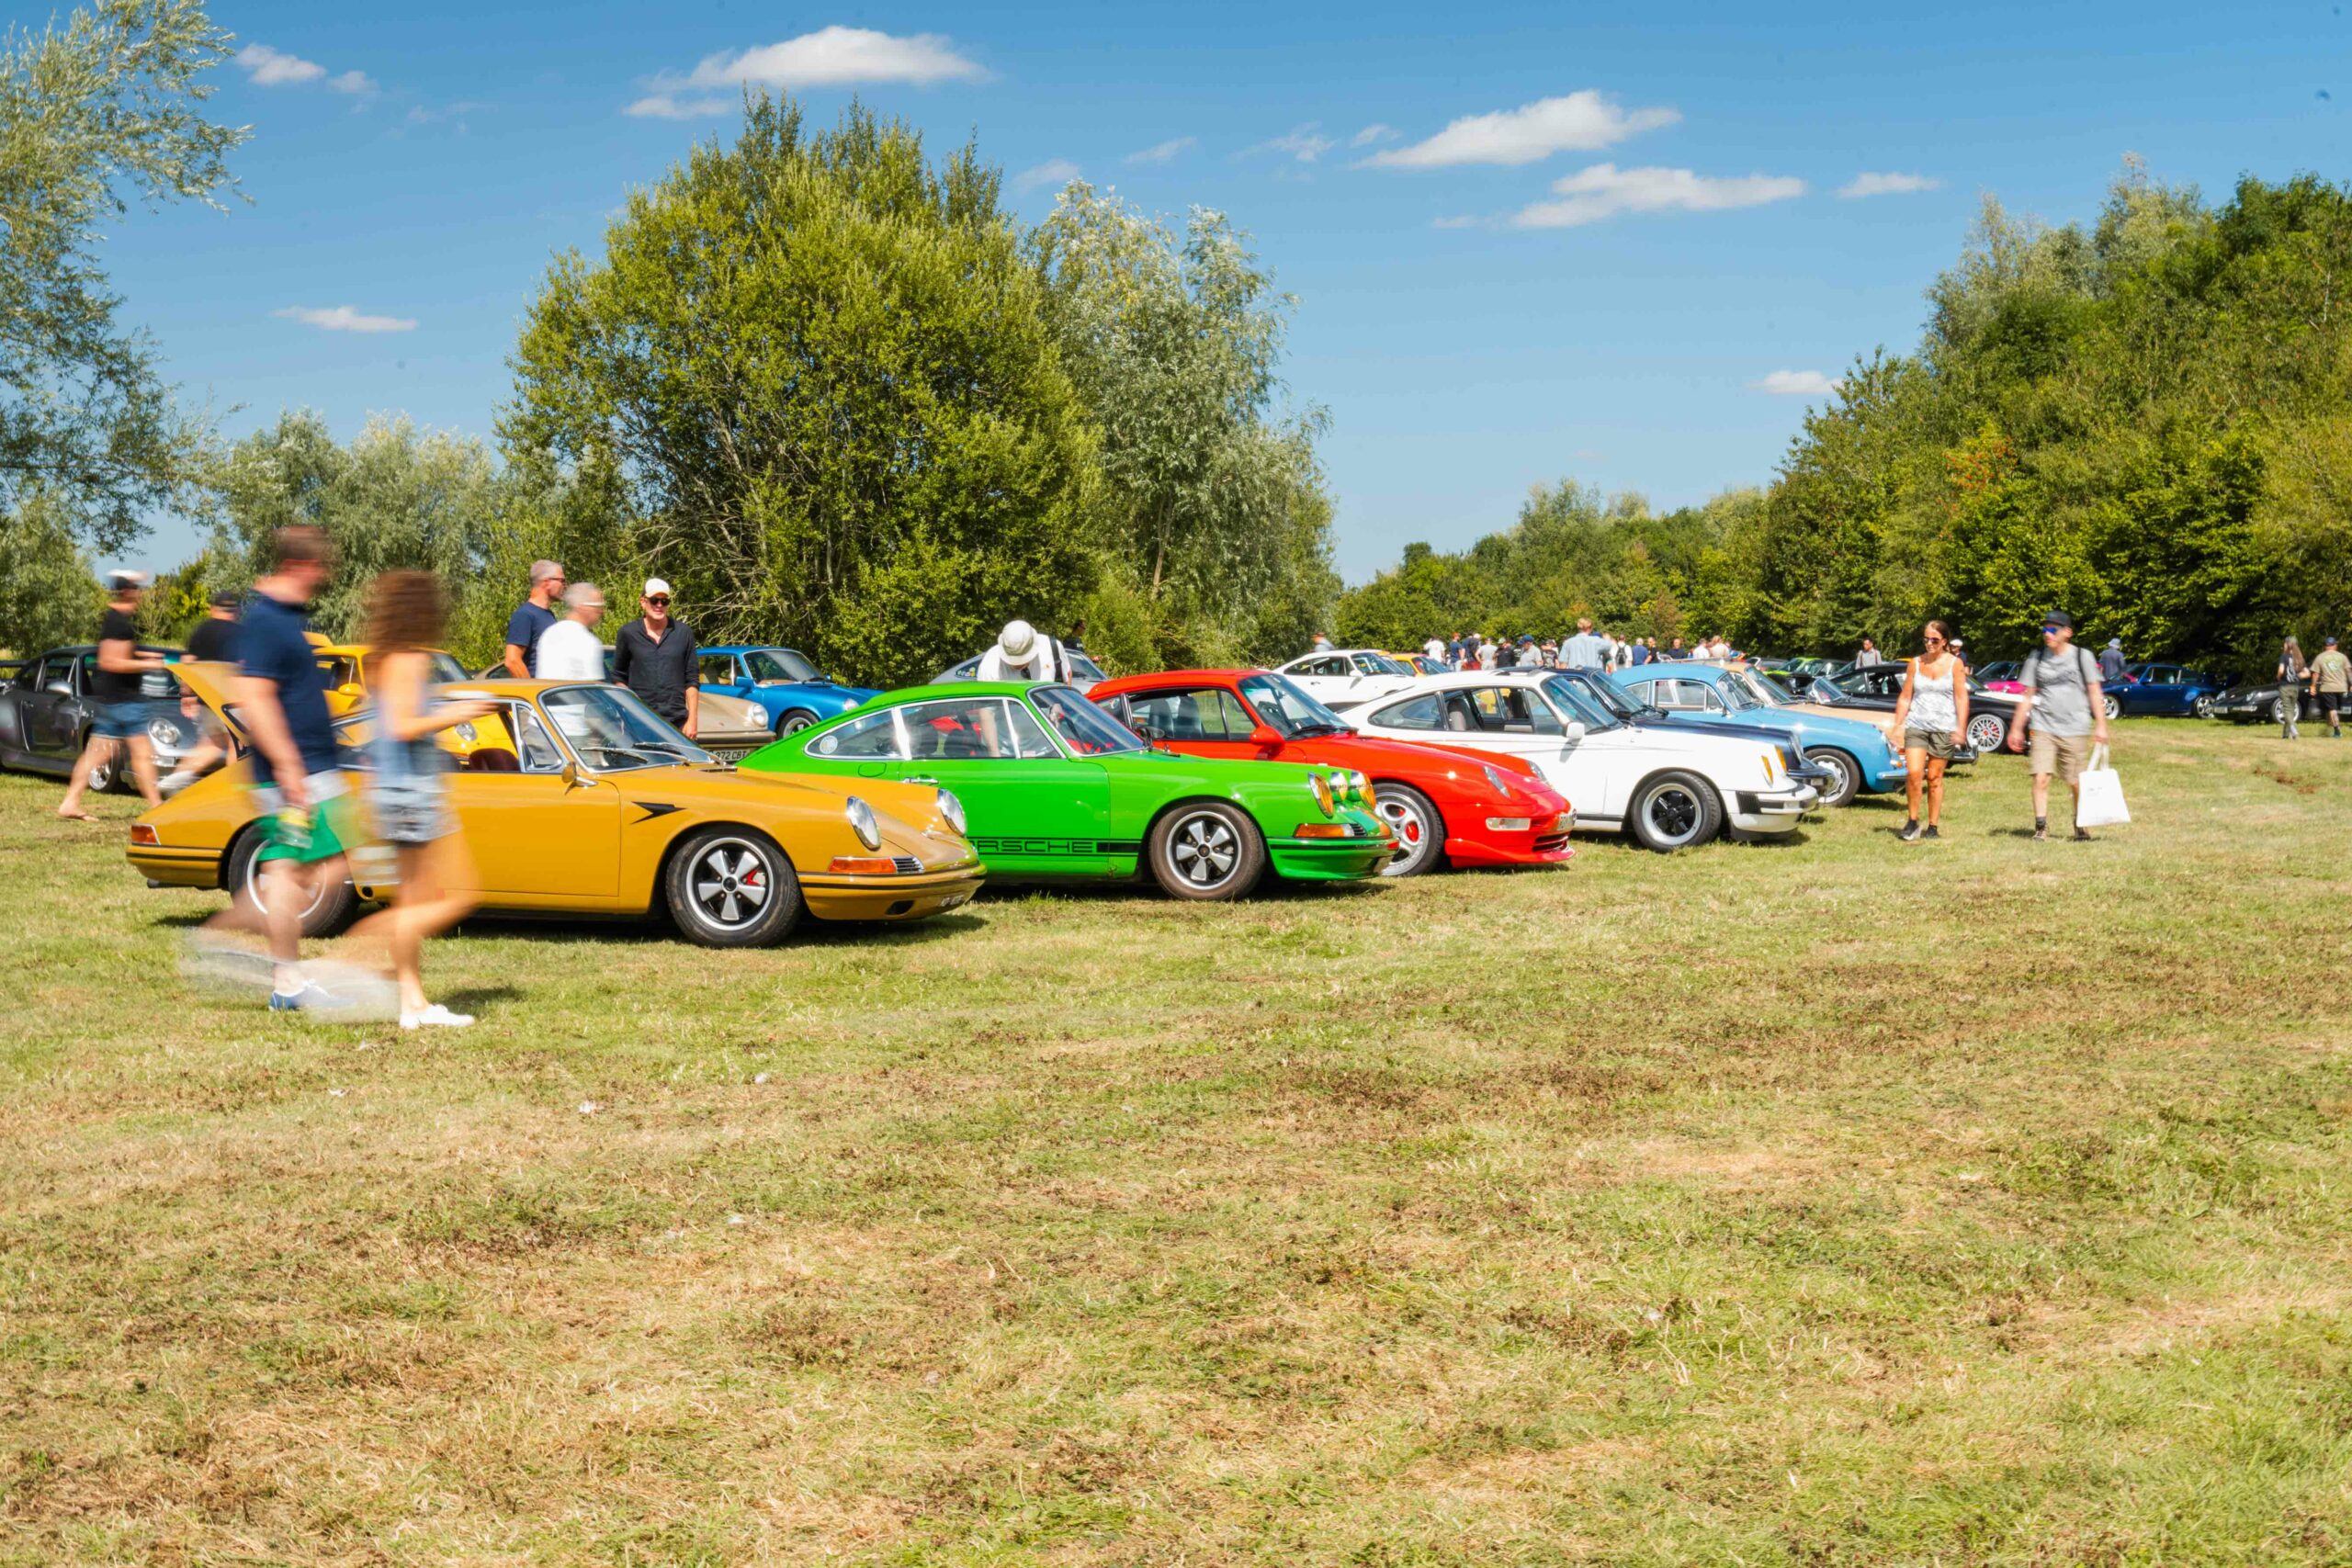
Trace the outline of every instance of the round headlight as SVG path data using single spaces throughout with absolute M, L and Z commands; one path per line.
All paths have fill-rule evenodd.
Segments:
M 1334 771 L 1329 776 L 1329 784 L 1331 795 L 1336 804 L 1343 806 L 1349 803 L 1351 796 L 1351 786 L 1349 774 L 1343 771 Z
M 881 848 L 881 836 L 877 818 L 869 805 L 860 797 L 849 796 L 846 803 L 845 815 L 861 843 L 870 852 Z
M 452 728 L 454 734 L 462 741 L 470 744 L 478 739 L 479 734 L 477 728 L 471 721 L 465 721 Z
M 153 744 L 160 748 L 171 748 L 179 745 L 180 734 L 176 722 L 165 717 L 157 717 L 150 722 L 147 728 L 147 734 Z
M 1358 805 L 1369 804 L 1371 797 L 1371 782 L 1363 771 L 1352 771 L 1350 776 L 1354 799 Z
M 1321 812 L 1327 817 L 1335 815 L 1335 807 L 1329 783 L 1321 773 L 1310 773 L 1308 781 L 1311 792 Z
M 942 818 L 957 835 L 968 834 L 966 813 L 958 796 L 944 786 L 937 791 L 937 806 Z
M 1489 764 L 1482 764 L 1482 770 L 1490 785 L 1498 795 L 1508 797 L 1512 792 L 1511 784 L 1508 774 Z

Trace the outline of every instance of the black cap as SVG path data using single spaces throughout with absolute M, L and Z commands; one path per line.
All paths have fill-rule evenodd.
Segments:
M 2074 629 L 2075 624 L 2071 615 L 2062 610 L 2053 610 L 2041 616 L 2041 624 L 2059 626 L 2070 630 Z

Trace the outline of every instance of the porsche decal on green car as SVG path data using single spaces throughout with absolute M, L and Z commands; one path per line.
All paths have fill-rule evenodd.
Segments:
M 1069 685 L 959 682 L 886 693 L 831 720 L 781 739 L 742 760 L 744 770 L 835 774 L 935 784 L 945 793 L 993 878 L 1003 881 L 1131 878 L 1146 871 L 1170 894 L 1195 900 L 1241 897 L 1266 873 L 1300 881 L 1373 877 L 1395 852 L 1395 841 L 1374 814 L 1362 775 L 1285 763 L 1185 757 L 1154 749 Z

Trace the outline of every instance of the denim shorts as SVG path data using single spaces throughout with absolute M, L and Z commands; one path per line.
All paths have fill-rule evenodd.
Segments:
M 125 701 L 100 703 L 93 726 L 93 732 L 100 738 L 120 739 L 144 736 L 153 716 L 153 705 L 143 698 Z
M 428 843 L 457 831 L 458 826 L 447 802 L 446 793 L 438 778 L 411 775 L 392 780 L 379 780 L 369 802 L 377 836 L 384 842 L 413 847 Z

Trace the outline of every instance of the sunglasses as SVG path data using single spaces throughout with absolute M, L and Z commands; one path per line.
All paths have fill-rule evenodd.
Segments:
M 2064 628 L 2051 625 L 2045 625 L 2041 629 L 2042 635 L 2049 636 L 2056 635 Z
M 1924 641 L 1929 645 L 1942 645 L 1946 639 L 1939 636 L 1929 634 L 1925 637 Z
M 667 607 L 671 603 L 670 597 L 666 595 L 659 595 L 647 597 L 644 602 L 651 605 L 662 607 Z

